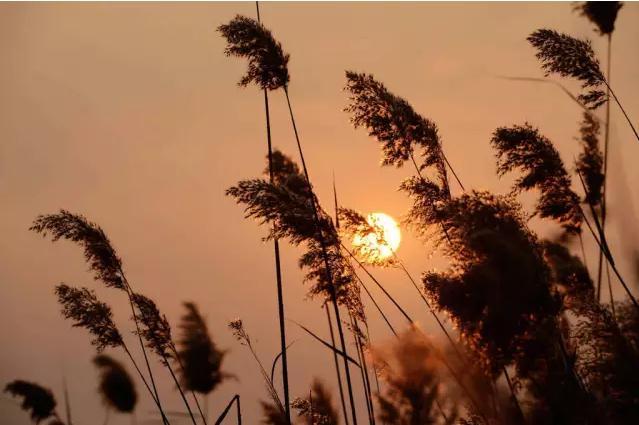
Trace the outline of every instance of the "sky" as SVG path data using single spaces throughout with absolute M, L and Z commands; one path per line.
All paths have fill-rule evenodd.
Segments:
M 60 282 L 95 289 L 100 298 L 112 304 L 118 325 L 133 345 L 125 298 L 92 279 L 79 247 L 64 241 L 54 244 L 27 230 L 35 216 L 64 209 L 83 214 L 103 227 L 123 260 L 125 271 L 134 288 L 154 299 L 175 327 L 184 311 L 182 301 L 195 301 L 206 316 L 214 340 L 228 352 L 223 369 L 237 376 L 210 395 L 209 410 L 215 418 L 234 394 L 241 394 L 246 423 L 258 423 L 259 400 L 267 397 L 258 369 L 246 349 L 234 340 L 226 325 L 230 319 L 241 317 L 266 366 L 280 350 L 272 245 L 261 240 L 267 230 L 243 216 L 243 211 L 223 191 L 239 180 L 259 176 L 265 165 L 265 124 L 262 95 L 256 87 L 237 87 L 247 63 L 223 55 L 225 43 L 215 29 L 238 14 L 255 17 L 254 2 L 239 3 L 152 3 L 0 4 L 0 382 L 1 386 L 14 379 L 33 380 L 51 388 L 62 405 L 62 380 L 67 380 L 75 424 L 102 422 L 105 411 L 95 390 L 98 384 L 88 335 L 62 318 L 52 290 Z M 554 142 L 569 167 L 578 153 L 577 130 L 582 111 L 554 85 L 508 81 L 501 76 L 544 76 L 525 37 L 537 28 L 548 27 L 591 40 L 598 56 L 604 58 L 605 41 L 566 3 L 262 3 L 261 17 L 290 55 L 290 94 L 311 177 L 321 202 L 330 210 L 334 175 L 341 204 L 366 213 L 379 210 L 401 220 L 411 202 L 396 188 L 412 171 L 380 167 L 380 146 L 361 129 L 354 131 L 346 113 L 345 70 L 371 73 L 438 125 L 446 154 L 467 187 L 507 193 L 514 177 L 498 178 L 489 136 L 496 127 L 530 122 Z M 616 106 L 612 106 L 609 235 L 623 274 L 632 276 L 632 254 L 638 234 L 636 218 L 639 145 Z M 638 3 L 629 3 L 621 10 L 613 40 L 612 85 L 634 123 L 639 123 Z M 331 353 L 288 321 L 290 387 L 293 396 L 304 396 L 316 375 L 336 389 Z M 301 250 L 282 243 L 283 277 L 287 318 L 302 323 L 327 339 L 326 319 L 317 300 L 308 300 L 297 261 Z M 400 270 L 375 270 L 376 274 L 428 332 L 438 335 L 427 310 Z M 413 275 L 447 265 L 432 246 L 404 229 L 398 253 Z M 297 158 L 294 138 L 282 91 L 270 95 L 274 146 Z M 179 396 L 158 362 L 154 363 L 163 399 L 171 411 L 181 409 Z M 5 424 L 22 425 L 30 422 L 7 395 L 0 396 L 0 416 Z M 373 342 L 383 343 L 391 338 L 378 315 L 368 308 Z M 138 385 L 141 400 L 137 412 L 138 423 L 154 418 L 150 399 Z M 552 225 L 533 218 L 530 225 L 544 237 L 557 230 Z M 596 261 L 596 248 L 590 236 L 584 237 L 591 268 Z M 130 423 L 128 417 L 113 415 L 110 425 Z M 392 309 L 375 289 L 372 293 L 387 311 Z M 574 93 L 579 89 L 573 81 L 562 81 Z M 521 202 L 529 207 L 535 196 L 525 195 Z M 401 317 L 393 312 L 390 319 L 401 328 Z M 125 362 L 120 352 L 108 352 Z

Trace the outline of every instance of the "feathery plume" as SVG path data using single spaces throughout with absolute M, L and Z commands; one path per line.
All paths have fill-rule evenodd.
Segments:
M 147 347 L 151 349 L 168 364 L 168 359 L 172 358 L 171 348 L 172 344 L 171 329 L 166 317 L 161 315 L 155 303 L 146 296 L 137 293 L 132 295 L 132 300 L 138 312 L 138 318 L 142 326 L 140 333 L 147 342 Z
M 82 327 L 87 329 L 94 338 L 90 343 L 96 347 L 97 352 L 101 352 L 108 347 L 118 347 L 123 345 L 123 340 L 121 335 L 113 321 L 111 308 L 105 303 L 99 301 L 94 291 L 84 288 L 74 288 L 65 284 L 61 284 L 55 287 L 55 293 L 58 297 L 58 301 L 63 307 L 62 313 L 65 318 L 74 320 L 73 327 Z
M 599 134 L 600 126 L 598 121 L 589 113 L 584 113 L 580 128 L 580 143 L 582 146 L 582 151 L 579 155 L 576 162 L 576 167 L 579 173 L 583 176 L 587 191 L 584 201 L 594 206 L 600 205 L 602 201 L 602 188 L 604 180 L 604 175 L 602 171 L 604 162 L 603 155 L 599 146 Z
M 340 239 L 336 228 L 329 215 L 319 207 L 317 221 L 314 215 L 313 203 L 319 205 L 313 193 L 309 193 L 308 184 L 295 163 L 280 152 L 275 151 L 273 165 L 274 183 L 261 179 L 245 180 L 226 190 L 226 194 L 236 199 L 237 203 L 245 205 L 245 217 L 258 219 L 261 224 L 268 223 L 272 225 L 266 239 L 279 238 L 288 238 L 293 245 L 306 244 L 306 250 L 299 261 L 300 266 L 306 270 L 305 281 L 314 283 L 309 292 L 309 296 L 321 296 L 326 300 L 330 300 L 331 284 L 335 290 L 338 303 L 348 308 L 350 312 L 360 319 L 364 317 L 359 290 L 352 267 L 340 250 Z M 326 269 L 326 259 L 329 263 L 330 277 Z M 327 251 L 325 259 L 323 244 Z
M 95 280 L 101 280 L 108 287 L 125 290 L 125 284 L 121 272 L 122 263 L 103 230 L 96 224 L 88 221 L 84 216 L 71 213 L 65 210 L 61 210 L 58 214 L 39 215 L 29 229 L 45 236 L 51 233 L 53 242 L 62 238 L 73 241 L 84 248 L 84 256 L 95 276 Z
M 135 408 L 137 401 L 137 395 L 133 381 L 129 374 L 121 363 L 109 356 L 105 355 L 99 355 L 93 358 L 94 365 L 99 369 L 100 375 L 100 380 L 99 391 L 106 406 L 122 413 L 132 413 Z
M 246 75 L 240 80 L 239 85 L 244 87 L 253 82 L 263 89 L 274 90 L 286 86 L 289 81 L 289 76 L 287 65 L 290 56 L 284 52 L 280 43 L 275 40 L 271 32 L 260 23 L 248 17 L 238 15 L 227 24 L 219 26 L 218 31 L 227 39 L 226 55 L 248 58 L 248 69 Z
M 53 416 L 58 417 L 55 411 L 56 401 L 52 392 L 48 389 L 37 384 L 21 380 L 15 380 L 6 385 L 4 392 L 10 393 L 14 396 L 23 398 L 21 408 L 26 411 L 30 411 L 31 419 L 37 424 L 44 420 Z
M 228 326 L 236 339 L 242 345 L 247 347 L 258 365 L 269 395 L 271 402 L 261 402 L 264 413 L 264 423 L 269 424 L 287 424 L 288 422 L 284 406 L 281 401 L 273 382 L 267 373 L 252 343 L 250 336 L 245 329 L 243 323 L 242 319 L 238 318 L 228 322 Z
M 338 414 L 332 403 L 332 398 L 330 393 L 323 383 L 320 379 L 315 379 L 312 384 L 310 393 L 308 398 L 297 398 L 292 403 L 292 407 L 296 409 L 299 416 L 303 419 L 303 423 L 307 425 L 339 425 Z
M 579 233 L 583 217 L 580 209 L 578 196 L 570 188 L 571 181 L 558 153 L 550 141 L 527 123 L 522 126 L 503 127 L 496 129 L 490 142 L 497 151 L 497 166 L 499 177 L 515 169 L 520 169 L 526 173 L 515 182 L 514 191 L 518 192 L 535 188 L 540 189 L 540 196 L 534 212 L 543 218 L 552 218 L 558 221 L 568 233 Z
M 221 371 L 222 363 L 225 355 L 225 351 L 220 351 L 210 337 L 208 328 L 196 305 L 190 302 L 185 302 L 184 305 L 187 311 L 182 318 L 180 325 L 182 335 L 179 341 L 179 357 L 183 365 L 181 369 L 181 380 L 183 388 L 201 393 L 207 394 L 214 390 L 228 375 Z
M 539 29 L 532 33 L 527 39 L 537 50 L 536 56 L 541 62 L 546 76 L 556 73 L 563 77 L 572 77 L 580 81 L 583 89 L 591 89 L 587 92 L 579 95 L 578 99 L 589 108 L 594 109 L 603 104 L 608 100 L 606 93 L 600 89 L 607 83 L 600 67 L 599 62 L 596 58 L 590 42 L 577 39 L 565 34 L 549 29 Z
M 548 279 L 548 271 L 534 235 L 526 228 L 520 208 L 511 198 L 496 196 L 489 193 L 474 191 L 452 200 L 439 209 L 436 217 L 446 228 L 451 243 L 445 245 L 445 253 L 452 261 L 451 270 L 442 273 L 430 272 L 423 275 L 424 289 L 435 307 L 448 313 L 467 344 L 479 355 L 487 370 L 499 373 L 503 366 L 512 362 L 525 344 L 550 317 L 554 317 L 559 307 L 550 290 Z
M 384 227 L 377 223 L 373 217 L 365 217 L 355 210 L 339 207 L 337 213 L 341 225 L 340 232 L 351 240 L 353 253 L 358 257 L 361 262 L 377 266 L 391 266 L 395 264 L 396 260 L 393 255 L 393 250 L 388 241 L 386 236 Z
M 615 22 L 619 11 L 623 6 L 623 2 L 615 1 L 588 1 L 584 2 L 579 2 L 574 6 L 574 10 L 578 12 L 582 16 L 586 17 L 590 21 L 595 24 L 600 35 L 607 35 L 612 33 L 615 28 Z
M 449 193 L 448 181 L 446 173 L 445 162 L 437 127 L 435 123 L 417 114 L 407 101 L 393 94 L 380 82 L 376 81 L 372 75 L 346 71 L 347 84 L 345 89 L 350 92 L 350 105 L 344 110 L 351 114 L 351 121 L 355 127 L 366 127 L 370 135 L 383 144 L 383 165 L 393 165 L 400 167 L 409 159 L 414 161 L 414 151 L 420 149 L 423 162 L 419 167 L 419 172 L 429 167 L 434 167 L 440 190 Z

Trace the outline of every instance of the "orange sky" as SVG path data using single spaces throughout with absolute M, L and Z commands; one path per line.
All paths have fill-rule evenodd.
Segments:
M 120 296 L 92 281 L 79 248 L 63 241 L 55 245 L 26 230 L 35 215 L 65 209 L 84 214 L 104 227 L 123 259 L 133 287 L 155 299 L 174 325 L 182 313 L 182 300 L 195 300 L 205 312 L 216 341 L 230 350 L 225 367 L 241 380 L 225 384 L 211 398 L 211 412 L 219 412 L 234 393 L 241 392 L 247 424 L 257 423 L 257 399 L 267 397 L 257 370 L 247 352 L 232 339 L 225 322 L 241 316 L 268 366 L 279 348 L 271 245 L 260 242 L 265 230 L 242 218 L 242 210 L 222 193 L 240 179 L 257 176 L 264 167 L 265 135 L 262 97 L 257 89 L 236 87 L 246 62 L 223 56 L 224 43 L 214 29 L 238 13 L 255 16 L 253 2 L 218 4 L 0 4 L 0 259 L 0 386 L 15 378 L 35 380 L 53 388 L 61 402 L 61 375 L 67 377 L 77 424 L 103 420 L 88 335 L 62 319 L 52 291 L 57 282 L 94 287 L 102 299 L 113 302 L 121 329 L 128 329 L 126 306 Z M 529 121 L 555 142 L 567 164 L 577 153 L 576 133 L 581 111 L 555 87 L 505 81 L 497 75 L 542 76 L 533 51 L 524 38 L 536 28 L 549 27 L 592 39 L 599 54 L 605 45 L 586 20 L 571 12 L 570 3 L 430 4 L 321 4 L 262 4 L 262 18 L 290 55 L 291 95 L 311 175 L 320 198 L 329 209 L 332 176 L 335 172 L 341 203 L 364 212 L 383 211 L 399 218 L 408 210 L 408 200 L 395 189 L 411 171 L 379 168 L 380 147 L 361 130 L 353 130 L 345 113 L 344 69 L 370 72 L 439 125 L 446 153 L 467 187 L 506 192 L 512 179 L 497 180 L 489 138 L 495 127 Z M 610 184 L 610 230 L 613 250 L 626 257 L 638 236 L 635 217 L 638 145 L 615 106 L 613 113 Z M 614 40 L 612 84 L 635 123 L 639 122 L 639 26 L 639 4 L 627 4 L 619 15 Z M 321 376 L 335 389 L 330 354 L 289 323 L 289 341 L 297 340 L 290 353 L 292 396 L 305 395 L 312 376 Z M 327 336 L 325 321 L 317 302 L 304 301 L 305 291 L 296 264 L 299 250 L 282 247 L 287 315 Z M 427 246 L 405 232 L 399 253 L 415 276 L 432 267 L 446 267 Z M 426 329 L 434 329 L 426 312 L 400 272 L 389 270 L 377 273 Z M 295 147 L 282 93 L 271 95 L 274 145 L 293 155 Z M 0 399 L 0 415 L 7 424 L 28 424 L 27 417 L 4 397 Z M 375 311 L 368 310 L 375 341 L 389 337 Z M 168 379 L 162 379 L 161 389 L 169 407 L 181 407 Z M 153 406 L 143 393 L 137 416 L 144 419 Z M 586 236 L 591 262 L 596 263 L 593 242 Z M 129 423 L 127 418 L 113 417 L 111 425 Z M 628 260 L 621 267 L 630 276 Z M 535 220 L 537 230 L 548 231 Z M 397 326 L 401 317 L 391 314 Z

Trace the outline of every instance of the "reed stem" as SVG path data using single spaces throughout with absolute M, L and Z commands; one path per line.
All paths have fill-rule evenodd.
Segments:
M 339 363 L 337 353 L 333 350 L 333 354 L 338 386 L 340 398 L 345 424 L 349 425 L 347 410 L 345 401 L 342 381 Z M 330 332 L 331 342 L 334 347 L 336 346 L 333 327 L 331 318 L 330 311 L 327 304 L 324 304 L 324 307 L 326 314 Z
M 349 365 L 346 357 L 347 353 L 347 349 L 337 301 L 336 289 L 334 286 L 332 272 L 328 258 L 328 253 L 326 243 L 320 223 L 318 210 L 303 152 L 289 96 L 288 88 L 285 84 L 283 88 L 285 93 L 289 112 L 305 177 L 308 186 L 310 199 L 316 224 L 328 281 L 330 294 L 332 299 L 341 347 L 344 354 L 344 360 L 345 373 L 353 422 L 353 425 L 357 425 L 357 416 L 356 412 Z

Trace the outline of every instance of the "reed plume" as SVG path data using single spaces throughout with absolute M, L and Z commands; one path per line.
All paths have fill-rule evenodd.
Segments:
M 171 349 L 172 342 L 171 329 L 166 317 L 161 315 L 156 305 L 152 300 L 145 296 L 140 294 L 133 294 L 132 299 L 138 313 L 138 317 L 142 326 L 140 333 L 147 343 L 147 347 L 151 349 L 167 363 L 173 356 Z
M 274 90 L 286 86 L 289 81 L 289 76 L 287 65 L 290 56 L 284 52 L 280 43 L 275 40 L 271 32 L 258 22 L 245 16 L 238 15 L 227 24 L 219 26 L 218 31 L 227 39 L 226 55 L 248 58 L 248 67 L 246 75 L 240 80 L 239 85 L 244 86 L 254 83 L 263 89 Z
M 388 243 L 384 228 L 380 225 L 368 219 L 358 212 L 352 209 L 339 207 L 337 211 L 337 216 L 341 224 L 340 233 L 351 240 L 352 244 L 352 252 L 357 255 L 361 262 L 375 266 L 391 266 L 395 264 L 396 260 L 394 256 L 382 255 L 381 250 L 388 250 L 389 253 L 393 253 L 392 249 Z
M 615 1 L 587 1 L 585 2 L 577 2 L 574 6 L 574 10 L 578 12 L 580 15 L 585 17 L 596 26 L 600 35 L 609 35 L 615 30 L 615 23 L 619 11 L 623 6 L 623 2 Z
M 122 364 L 116 360 L 109 356 L 103 354 L 94 357 L 93 362 L 100 372 L 100 380 L 99 391 L 102 397 L 104 404 L 109 408 L 122 413 L 133 413 L 137 402 L 137 393 L 132 379 Z
M 296 409 L 298 414 L 302 419 L 302 423 L 308 425 L 339 425 L 338 414 L 332 402 L 332 396 L 320 379 L 314 379 L 308 397 L 298 398 L 293 401 L 292 407 Z
M 473 192 L 452 200 L 438 210 L 437 219 L 445 223 L 451 243 L 446 245 L 445 253 L 452 261 L 452 269 L 443 273 L 428 272 L 422 277 L 426 292 L 437 308 L 446 311 L 461 332 L 464 340 L 476 351 L 489 370 L 497 373 L 506 365 L 513 361 L 524 343 L 535 334 L 536 330 L 558 311 L 558 303 L 551 293 L 548 278 L 548 270 L 545 264 L 535 236 L 526 229 L 520 207 L 511 198 L 496 196 L 489 192 Z
M 493 134 L 491 143 L 497 152 L 497 169 L 499 177 L 518 168 L 526 174 L 516 180 L 513 191 L 519 192 L 536 188 L 541 192 L 534 212 L 542 218 L 551 218 L 557 220 L 567 232 L 575 234 L 580 233 L 583 218 L 579 204 L 579 198 L 570 188 L 571 181 L 560 157 L 550 140 L 540 134 L 538 130 L 527 123 L 522 126 L 518 125 L 498 128 Z
M 237 203 L 245 205 L 245 217 L 257 219 L 261 225 L 268 222 L 272 225 L 265 240 L 287 238 L 294 245 L 306 244 L 306 250 L 299 261 L 300 266 L 306 270 L 305 281 L 313 283 L 309 291 L 310 296 L 322 296 L 325 301 L 332 299 L 331 291 L 335 290 L 337 302 L 345 307 L 358 318 L 363 318 L 363 310 L 359 291 L 351 264 L 341 253 L 339 235 L 329 215 L 319 207 L 319 218 L 315 218 L 313 204 L 317 202 L 315 195 L 311 193 L 304 177 L 295 163 L 280 152 L 274 151 L 274 176 L 273 183 L 260 179 L 240 181 L 237 185 L 227 189 L 226 194 L 235 198 Z
M 604 179 L 604 175 L 602 171 L 604 160 L 599 143 L 599 133 L 600 127 L 599 123 L 592 114 L 585 112 L 580 127 L 580 142 L 582 150 L 576 161 L 576 167 L 578 171 L 583 177 L 587 190 L 584 201 L 594 206 L 599 206 L 602 202 L 602 194 Z
M 89 221 L 83 216 L 78 214 L 73 214 L 65 210 L 61 210 L 58 214 L 39 215 L 29 229 L 45 236 L 51 234 L 53 243 L 62 238 L 75 242 L 84 248 L 84 256 L 94 274 L 95 280 L 100 280 L 108 287 L 125 290 L 125 283 L 121 274 L 122 263 L 103 230 L 96 224 Z
M 274 384 L 263 365 L 252 343 L 250 336 L 246 330 L 241 319 L 237 318 L 228 322 L 228 326 L 236 340 L 248 348 L 257 364 L 266 386 L 267 391 L 271 400 L 270 402 L 261 402 L 263 409 L 265 418 L 263 423 L 276 425 L 283 424 L 287 424 L 288 420 L 286 414 L 286 410 L 280 399 Z
M 57 285 L 55 291 L 58 298 L 58 302 L 63 306 L 62 313 L 65 318 L 70 319 L 74 321 L 73 327 L 81 327 L 87 329 L 93 337 L 91 344 L 95 346 L 98 353 L 102 352 L 106 347 L 118 347 L 123 346 L 123 340 L 121 335 L 113 321 L 111 308 L 106 303 L 100 302 L 94 292 L 86 288 L 74 288 L 64 284 Z
M 22 397 L 21 409 L 30 413 L 31 419 L 37 424 L 44 420 L 52 417 L 62 423 L 55 410 L 56 406 L 56 401 L 52 392 L 48 389 L 43 387 L 38 384 L 21 380 L 14 380 L 5 386 L 4 392 L 9 393 L 15 397 Z
M 180 327 L 182 331 L 182 335 L 179 341 L 179 351 L 178 356 L 182 363 L 181 374 L 181 384 L 186 389 L 204 394 L 211 392 L 230 375 L 222 372 L 221 368 L 226 352 L 219 350 L 211 338 L 205 321 L 195 304 L 190 302 L 185 302 L 186 313 L 182 317 Z
M 583 89 L 588 91 L 577 96 L 580 102 L 590 108 L 595 109 L 607 101 L 608 97 L 603 89 L 607 83 L 591 45 L 590 41 L 580 40 L 563 33 L 548 29 L 540 29 L 533 32 L 527 39 L 537 50 L 536 56 L 541 62 L 546 76 L 555 73 L 563 77 L 571 77 L 580 81 Z
M 417 114 L 408 102 L 390 92 L 382 83 L 375 80 L 373 75 L 346 71 L 347 84 L 346 89 L 350 94 L 350 105 L 344 110 L 351 114 L 351 121 L 355 127 L 364 127 L 368 129 L 369 135 L 377 139 L 382 145 L 383 155 L 382 164 L 400 167 L 408 160 L 415 162 L 414 158 L 416 151 L 422 158 L 422 162 L 419 166 L 415 163 L 418 173 L 428 168 L 434 169 L 436 183 L 440 190 L 449 195 L 449 188 L 445 160 L 437 127 L 435 123 Z

